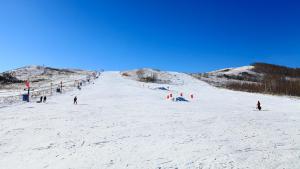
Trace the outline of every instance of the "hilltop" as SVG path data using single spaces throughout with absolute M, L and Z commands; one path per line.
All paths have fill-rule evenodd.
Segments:
M 282 95 L 300 96 L 300 68 L 291 68 L 283 66 L 271 64 L 263 63 L 255 63 L 251 65 L 235 68 L 228 68 L 206 73 L 194 74 L 191 75 L 210 84 L 219 87 L 235 90 L 251 92 Z

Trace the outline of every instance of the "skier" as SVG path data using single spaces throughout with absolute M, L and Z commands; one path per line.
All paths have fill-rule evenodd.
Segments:
M 47 99 L 47 97 L 45 95 L 43 98 L 43 102 L 45 103 Z
M 262 110 L 261 106 L 260 101 L 258 101 L 257 104 L 257 108 L 260 112 L 261 108 Z
M 77 96 L 75 96 L 74 99 L 74 104 L 77 104 Z

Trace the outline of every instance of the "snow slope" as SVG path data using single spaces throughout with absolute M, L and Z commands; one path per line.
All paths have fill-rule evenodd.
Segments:
M 195 98 L 189 102 L 174 102 L 165 99 L 169 91 L 151 90 L 160 85 L 143 83 L 124 78 L 117 72 L 104 72 L 100 79 L 80 91 L 75 91 L 62 95 L 50 98 L 47 104 L 32 103 L 8 107 L 0 109 L 0 169 L 39 169 L 43 168 L 52 169 L 115 169 L 130 168 L 134 169 L 167 168 L 189 169 L 200 168 L 300 168 L 300 105 L 299 100 L 289 98 L 232 91 L 216 88 L 184 74 L 172 73 L 184 81 L 184 85 L 168 85 L 174 94 L 183 92 L 184 96 L 193 93 Z M 255 111 L 255 105 L 258 99 L 262 102 L 263 111 Z M 72 105 L 74 95 L 78 96 L 79 105 Z

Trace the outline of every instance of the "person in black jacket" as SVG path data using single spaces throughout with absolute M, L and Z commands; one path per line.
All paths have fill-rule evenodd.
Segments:
M 77 96 L 75 96 L 74 99 L 74 104 L 77 104 Z
M 260 101 L 258 101 L 257 104 L 257 109 L 260 111 L 262 109 Z
M 36 102 L 38 103 L 42 103 L 43 99 L 43 96 L 41 96 L 39 101 Z
M 43 98 L 43 102 L 45 103 L 47 99 L 47 97 L 45 95 Z

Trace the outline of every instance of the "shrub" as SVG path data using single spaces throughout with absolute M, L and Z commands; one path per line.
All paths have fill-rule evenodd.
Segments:
M 147 75 L 144 70 L 139 70 L 136 72 L 138 80 L 144 82 L 151 82 L 153 83 L 157 82 L 158 78 L 157 79 L 157 74 L 153 72 L 151 72 L 151 73 Z
M 254 66 L 253 71 L 260 73 L 272 75 L 278 75 L 292 77 L 300 77 L 300 68 L 291 68 L 283 66 L 276 65 L 272 64 L 262 63 L 253 63 L 252 66 Z
M 125 72 L 121 74 L 123 75 L 121 76 L 129 77 L 127 76 L 131 76 L 127 73 Z
M 0 75 L 0 83 L 3 84 L 8 84 L 17 83 L 21 83 L 24 82 L 20 80 L 13 76 L 11 75 L 13 74 L 7 73 L 2 73 L 4 74 Z
M 229 82 L 231 83 L 227 83 L 225 87 L 229 89 L 243 91 L 251 92 L 260 93 L 264 92 L 264 86 L 262 84 L 258 83 L 251 83 L 235 82 Z

